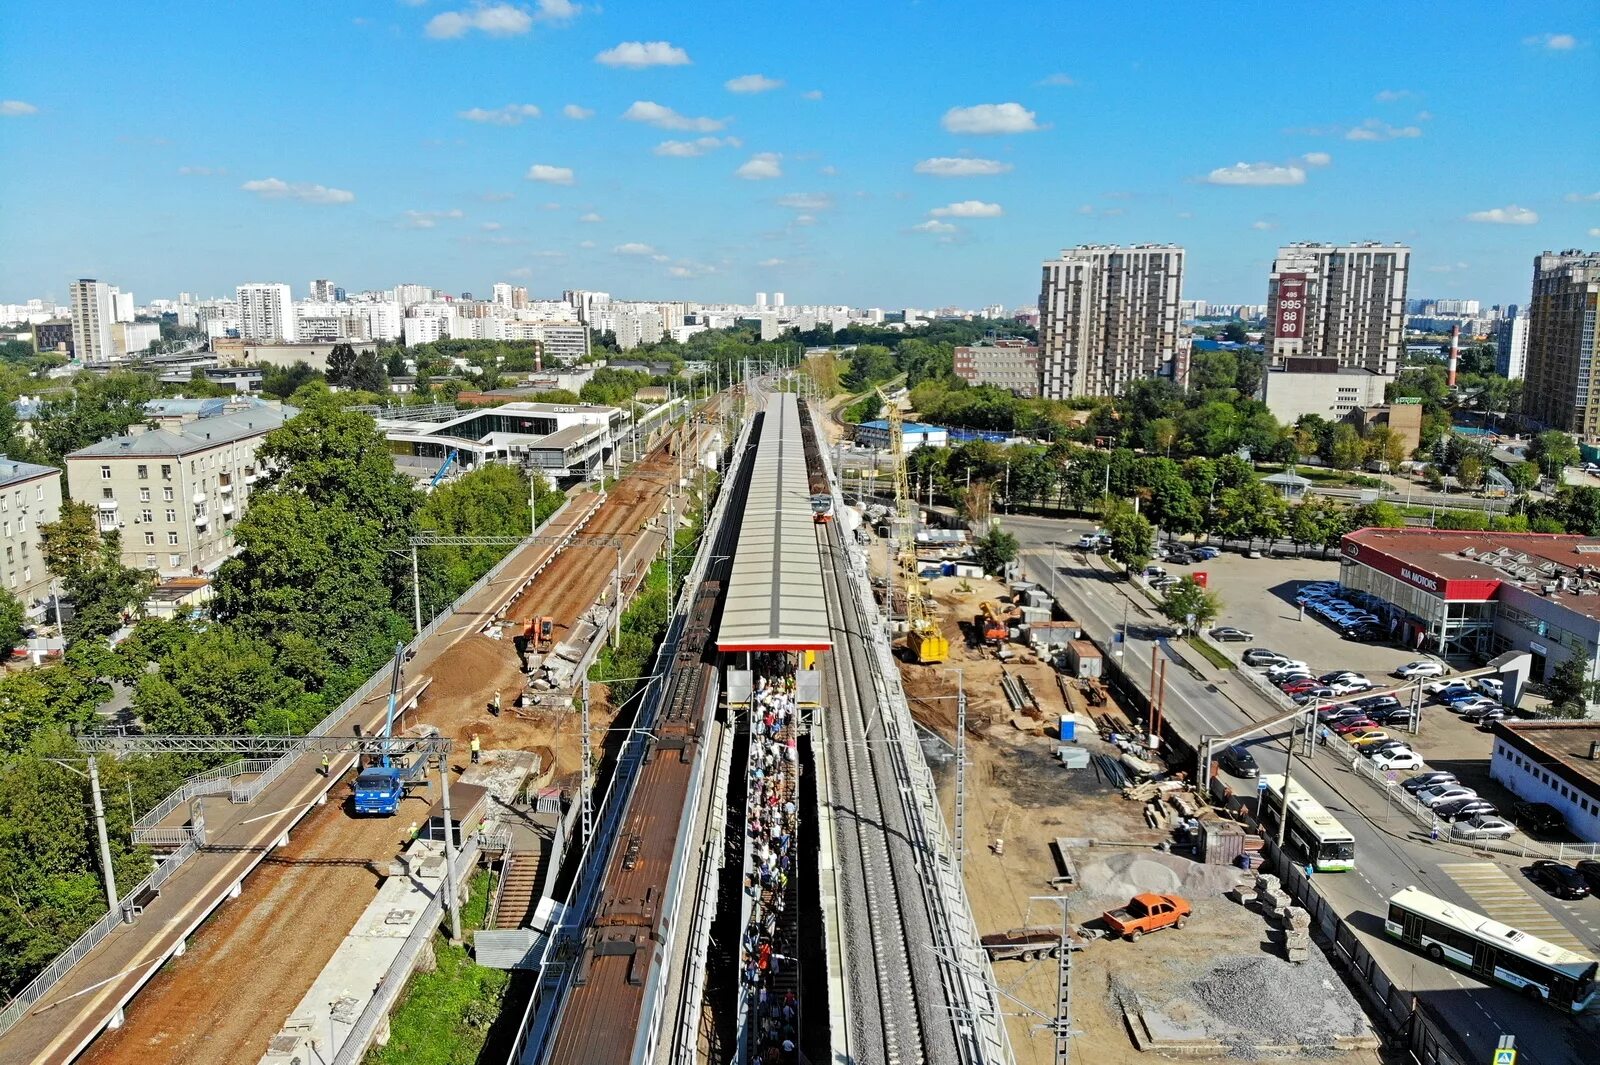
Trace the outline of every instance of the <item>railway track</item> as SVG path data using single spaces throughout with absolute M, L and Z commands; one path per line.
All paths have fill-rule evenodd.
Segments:
M 824 724 L 829 753 L 829 793 L 835 819 L 843 828 L 838 837 L 851 1008 L 851 1045 L 854 1059 L 866 1065 L 957 1061 L 958 1051 L 940 972 L 906 809 L 907 789 L 893 765 L 874 676 L 873 653 L 843 553 L 839 524 L 818 526 L 827 573 L 824 582 L 834 639 Z

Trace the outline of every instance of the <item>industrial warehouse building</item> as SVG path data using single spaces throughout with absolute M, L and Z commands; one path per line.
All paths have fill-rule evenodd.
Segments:
M 1546 681 L 1561 662 L 1576 656 L 1591 679 L 1600 676 L 1600 538 L 1567 535 L 1369 528 L 1350 532 L 1342 541 L 1340 582 L 1347 588 L 1367 592 L 1384 602 L 1377 610 L 1383 625 L 1405 645 L 1445 657 L 1485 661 L 1510 650 L 1531 654 L 1530 681 Z
M 1600 843 L 1600 724 L 1587 721 L 1522 721 L 1496 723 L 1490 776 L 1524 800 L 1547 803 L 1564 813 L 1569 830 L 1581 840 Z

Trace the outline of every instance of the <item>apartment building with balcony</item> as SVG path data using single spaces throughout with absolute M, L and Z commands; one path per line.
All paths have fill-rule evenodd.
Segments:
M 95 508 L 101 530 L 121 533 L 123 562 L 130 566 L 150 570 L 164 578 L 210 574 L 234 551 L 234 527 L 247 508 L 251 490 L 263 474 L 255 453 L 266 434 L 297 412 L 293 408 L 264 406 L 157 428 L 133 426 L 127 434 L 109 438 L 65 456 L 70 497 Z
M 61 470 L 55 467 L 23 462 L 0 454 L 0 587 L 22 603 L 32 620 L 41 620 L 44 615 L 44 605 L 49 596 L 51 577 L 45 567 L 39 532 L 40 525 L 58 520 L 61 501 Z

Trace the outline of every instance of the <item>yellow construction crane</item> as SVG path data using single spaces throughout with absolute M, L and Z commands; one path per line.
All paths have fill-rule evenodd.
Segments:
M 898 551 L 897 564 L 906 601 L 907 629 L 906 649 L 911 660 L 923 664 L 934 664 L 946 661 L 949 654 L 948 640 L 929 615 L 918 570 L 914 536 L 916 503 L 910 492 L 903 441 L 902 421 L 898 405 L 879 387 L 877 393 L 883 402 L 888 426 L 888 442 L 894 476 Z

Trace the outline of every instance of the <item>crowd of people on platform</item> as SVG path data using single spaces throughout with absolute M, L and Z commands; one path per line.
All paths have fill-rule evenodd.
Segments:
M 790 1063 L 798 1060 L 798 1002 L 792 989 L 780 993 L 777 978 L 795 964 L 789 929 L 784 920 L 789 882 L 796 873 L 794 862 L 797 815 L 795 788 L 798 766 L 794 725 L 796 706 L 793 675 L 771 679 L 758 677 L 752 697 L 749 771 L 748 832 L 751 867 L 743 888 L 753 901 L 742 941 L 743 977 L 750 997 L 752 1061 L 764 1063 Z

